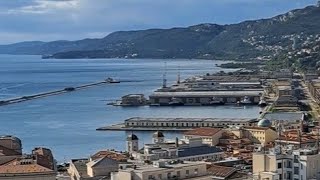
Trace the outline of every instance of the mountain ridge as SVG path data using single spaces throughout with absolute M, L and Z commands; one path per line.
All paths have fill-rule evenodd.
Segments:
M 235 24 L 220 25 L 212 23 L 206 23 L 185 27 L 178 27 L 167 29 L 153 29 L 129 31 L 119 31 L 111 33 L 104 38 L 96 39 L 85 39 L 74 41 L 64 41 L 42 42 L 36 41 L 19 43 L 8 45 L 0 45 L 0 53 L 13 54 L 37 54 L 52 58 L 191 58 L 214 59 L 254 59 L 258 58 L 263 59 L 269 59 L 281 52 L 285 52 L 290 50 L 293 43 L 293 39 L 298 39 L 296 43 L 301 44 L 312 35 L 313 36 L 319 35 L 320 23 L 320 8 L 316 6 L 309 6 L 302 9 L 296 9 L 280 15 L 270 18 L 245 21 Z

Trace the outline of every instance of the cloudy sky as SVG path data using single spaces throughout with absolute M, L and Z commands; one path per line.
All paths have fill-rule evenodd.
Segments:
M 168 28 L 178 26 L 187 26 L 206 22 L 222 24 L 236 23 L 244 20 L 253 19 L 265 18 L 280 14 L 296 8 L 302 8 L 311 4 L 315 4 L 316 0 L 0 0 L 0 44 L 4 44 L 22 41 L 36 40 L 47 41 L 64 39 L 69 40 L 88 38 L 98 38 L 106 36 L 110 32 L 121 30 L 131 30 L 153 28 Z

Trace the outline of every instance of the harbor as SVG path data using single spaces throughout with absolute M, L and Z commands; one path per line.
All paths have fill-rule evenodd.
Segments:
M 162 87 L 154 91 L 148 98 L 143 94 L 129 94 L 124 96 L 119 100 L 108 105 L 123 106 L 142 106 L 146 105 L 155 106 L 180 106 L 184 105 L 189 106 L 200 106 L 223 105 L 227 104 L 258 105 L 261 100 L 265 101 L 264 96 L 265 78 L 268 78 L 268 75 L 259 74 L 256 72 L 251 72 L 240 70 L 226 74 L 227 73 L 222 72 L 211 74 L 208 73 L 204 75 L 198 76 L 190 77 L 182 81 L 179 74 L 177 76 L 177 82 L 170 86 L 167 86 L 167 81 L 164 73 Z

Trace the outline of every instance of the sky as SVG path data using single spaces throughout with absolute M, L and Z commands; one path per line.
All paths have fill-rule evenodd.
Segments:
M 0 0 L 0 44 L 6 44 L 24 41 L 42 41 L 65 40 L 75 40 L 87 38 L 101 38 L 115 31 L 136 30 L 154 28 L 160 28 L 183 27 L 203 23 L 231 24 L 243 21 L 271 17 L 298 8 L 302 8 L 308 5 L 316 4 L 316 0 Z

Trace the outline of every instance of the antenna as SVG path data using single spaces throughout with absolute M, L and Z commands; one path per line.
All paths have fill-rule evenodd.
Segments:
M 319 153 L 319 127 L 317 127 L 317 134 L 316 147 L 317 153 Z
M 167 87 L 167 81 L 166 77 L 167 71 L 167 62 L 165 62 L 165 71 L 163 75 L 163 83 L 162 87 L 165 88 Z
M 180 66 L 179 64 L 178 71 L 177 84 L 180 84 L 181 79 L 180 81 L 181 78 L 180 73 Z

